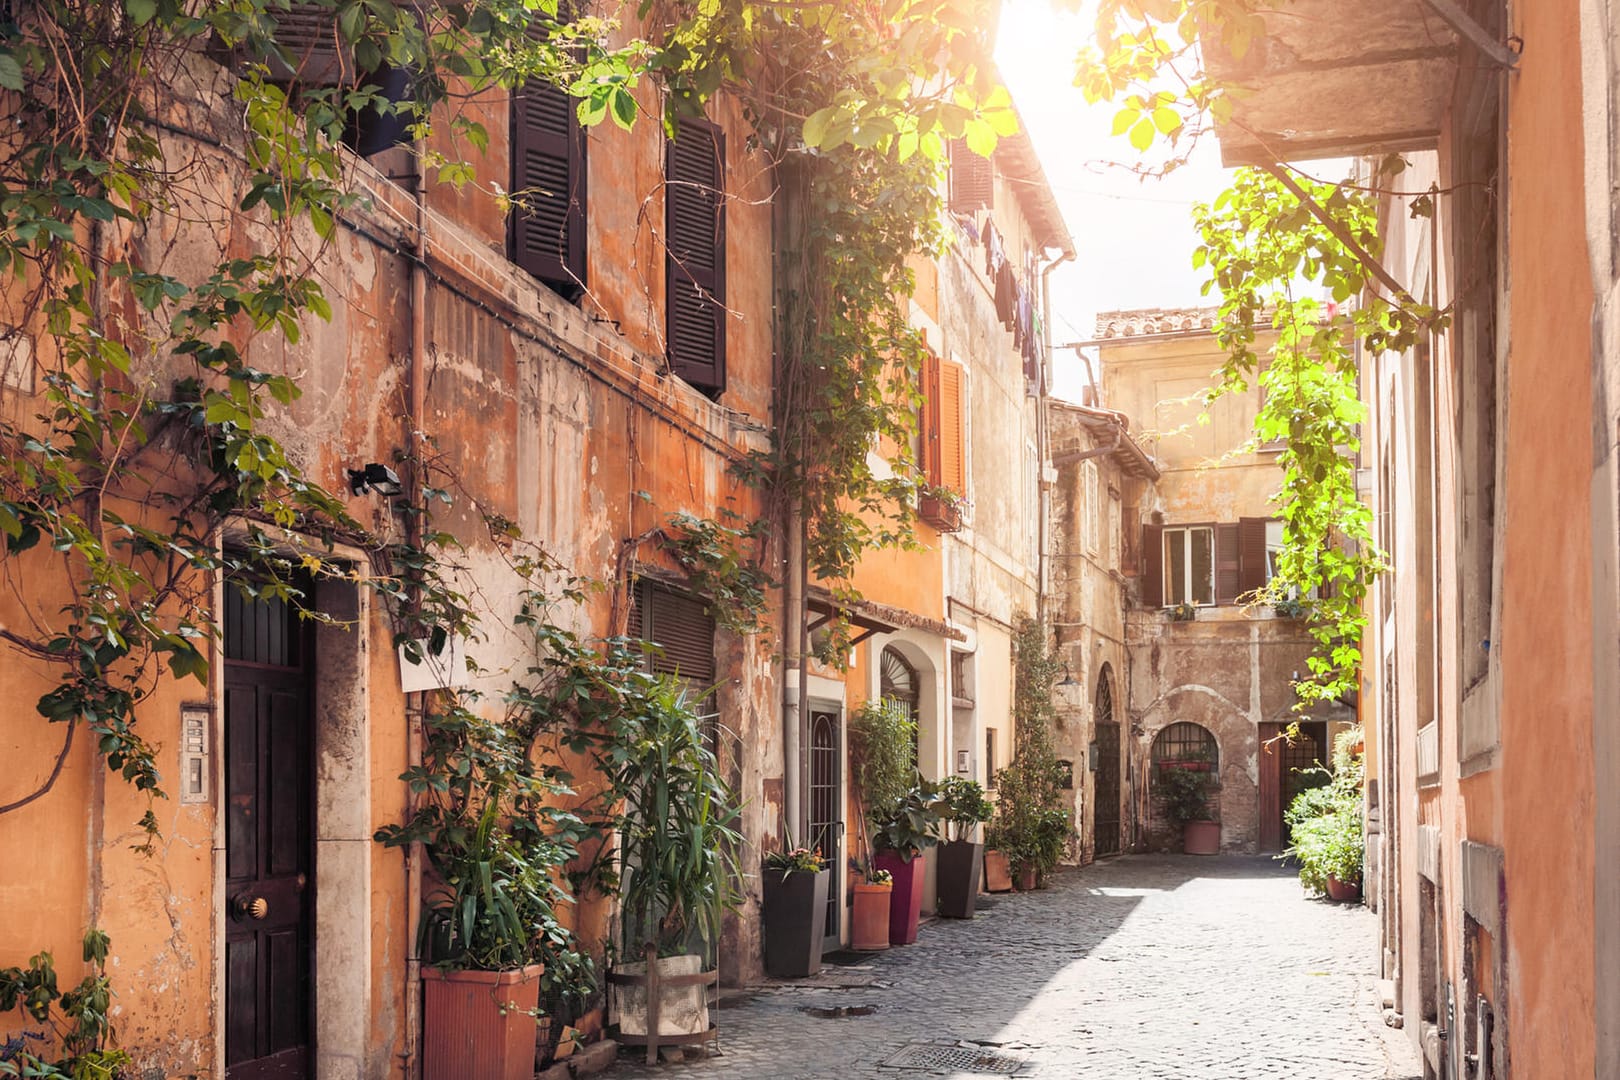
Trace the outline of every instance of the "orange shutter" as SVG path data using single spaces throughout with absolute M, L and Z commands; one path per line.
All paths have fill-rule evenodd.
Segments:
M 920 372 L 920 385 L 922 397 L 919 419 L 919 463 L 927 483 L 935 485 L 941 484 L 941 412 L 940 403 L 941 365 L 938 356 L 929 351 L 924 357 Z
M 966 494 L 966 460 L 962 365 L 952 362 L 939 363 L 939 398 L 940 464 L 938 484 L 958 494 Z

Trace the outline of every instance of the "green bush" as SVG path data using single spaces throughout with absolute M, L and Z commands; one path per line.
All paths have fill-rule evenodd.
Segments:
M 1364 861 L 1363 804 L 1363 763 L 1355 748 L 1360 733 L 1349 729 L 1335 739 L 1332 773 L 1320 768 L 1308 771 L 1325 776 L 1326 782 L 1298 793 L 1284 815 L 1290 830 L 1290 844 L 1281 857 L 1297 860 L 1301 883 L 1316 893 L 1325 893 L 1329 876 L 1347 884 L 1359 881 Z
M 994 807 L 985 794 L 983 787 L 975 781 L 959 777 L 950 777 L 940 782 L 937 788 L 939 797 L 938 812 L 944 831 L 943 839 L 960 841 L 971 839 L 974 826 L 990 820 Z
M 1153 786 L 1153 796 L 1163 817 L 1179 829 L 1192 821 L 1208 820 L 1209 806 L 1209 793 L 1214 775 L 1208 771 L 1180 766 L 1162 767 L 1157 770 Z
M 1021 619 L 1015 637 L 1015 670 L 1014 709 L 1015 753 L 1012 762 L 997 775 L 995 813 L 986 836 L 986 845 L 1005 854 L 1015 876 L 1031 869 L 1043 875 L 1061 860 L 1072 835 L 1065 788 L 1066 771 L 1057 759 L 1051 743 L 1053 717 L 1052 692 L 1061 665 L 1049 647 L 1047 626 L 1033 619 Z

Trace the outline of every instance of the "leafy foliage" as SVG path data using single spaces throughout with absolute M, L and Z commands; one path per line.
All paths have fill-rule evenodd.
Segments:
M 67 1078 L 74 1080 L 111 1080 L 131 1061 L 127 1053 L 117 1047 L 110 1014 L 114 993 L 105 969 L 111 945 L 106 934 L 92 927 L 83 938 L 83 960 L 91 969 L 74 989 L 61 991 L 53 957 L 48 951 L 33 955 L 26 968 L 17 966 L 0 969 L 0 1015 L 19 1009 L 29 1021 L 47 1025 L 48 1031 L 24 1031 L 0 1044 L 0 1077 Z
M 1302 884 L 1316 892 L 1325 893 L 1329 876 L 1349 885 L 1360 881 L 1364 856 L 1364 837 L 1362 820 L 1364 765 L 1357 747 L 1361 735 L 1358 730 L 1346 730 L 1335 739 L 1332 770 L 1312 769 L 1326 782 L 1300 792 L 1283 814 L 1290 831 L 1290 844 L 1281 857 L 1296 859 Z
M 1163 766 L 1156 771 L 1153 781 L 1153 797 L 1163 817 L 1179 829 L 1192 821 L 1208 820 L 1210 795 L 1214 777 L 1209 771 L 1177 763 Z
M 927 848 L 934 846 L 938 841 L 937 831 L 940 819 L 936 787 L 918 778 L 918 782 L 899 796 L 883 802 L 874 804 L 872 808 L 872 846 L 874 851 L 896 853 L 908 862 Z
M 1015 876 L 1031 868 L 1042 874 L 1053 868 L 1063 856 L 1072 835 L 1072 824 L 1064 801 L 1064 772 L 1051 745 L 1051 729 L 1055 715 L 1052 690 L 1062 666 L 1049 647 L 1049 629 L 1041 622 L 1027 616 L 1020 619 L 1014 634 L 1015 665 L 1014 714 L 1015 747 L 1012 762 L 997 775 L 995 812 L 986 839 L 987 845 L 1005 853 Z
M 990 820 L 994 811 L 994 804 L 987 798 L 982 785 L 958 775 L 941 780 L 937 786 L 938 800 L 938 812 L 947 840 L 958 841 L 970 839 L 975 826 Z

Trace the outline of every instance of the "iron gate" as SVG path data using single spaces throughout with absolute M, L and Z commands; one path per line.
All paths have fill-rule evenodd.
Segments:
M 830 950 L 839 948 L 840 915 L 842 908 L 842 891 L 839 887 L 844 827 L 841 799 L 841 785 L 839 743 L 839 718 L 836 712 L 812 711 L 811 718 L 809 802 L 809 845 L 820 850 L 832 872 L 828 892 L 823 949 Z
M 1120 728 L 1114 717 L 1109 673 L 1105 670 L 1099 682 L 1094 715 L 1095 742 L 1093 815 L 1094 833 L 1094 858 L 1119 854 L 1121 825 L 1120 758 Z

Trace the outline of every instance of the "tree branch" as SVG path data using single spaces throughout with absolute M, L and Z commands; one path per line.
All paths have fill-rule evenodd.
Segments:
M 0 806 L 0 815 L 20 809 L 39 799 L 50 791 L 62 772 L 68 755 L 71 749 L 78 720 L 77 716 L 69 721 L 63 746 L 57 757 L 50 775 L 40 787 L 32 793 L 18 800 Z

